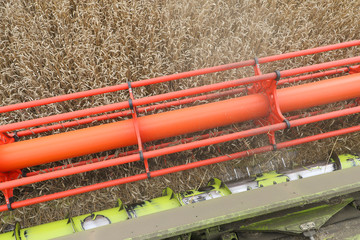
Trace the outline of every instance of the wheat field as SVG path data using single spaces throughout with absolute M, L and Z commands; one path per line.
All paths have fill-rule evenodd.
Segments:
M 277 54 L 359 39 L 360 35 L 359 0 L 342 1 L 324 0 L 295 1 L 233 0 L 216 1 L 212 0 L 186 0 L 174 1 L 156 0 L 120 1 L 36 0 L 32 1 L 18 0 L 0 0 L 0 102 L 2 106 L 22 102 L 145 79 L 186 71 Z M 266 154 L 228 163 L 219 164 L 148 180 L 114 187 L 76 196 L 18 209 L 12 212 L 0 213 L 0 229 L 17 221 L 26 227 L 113 207 L 118 197 L 125 203 L 132 203 L 160 196 L 162 188 L 169 186 L 178 192 L 204 185 L 212 176 L 228 180 L 233 179 L 233 165 L 251 166 L 272 158 L 286 157 L 290 164 L 300 164 L 326 159 L 328 150 L 332 148 L 340 152 L 355 152 L 359 147 L 359 134 L 351 134 L 336 138 L 308 144 L 294 149 L 297 151 L 286 151 Z M 111 169 L 33 185 L 15 191 L 18 200 L 51 192 L 67 189 L 111 179 L 141 170 L 141 166 L 134 164 L 125 168 L 116 167 Z M 61 104 L 53 104 L 48 107 L 20 111 L 0 116 L 0 122 L 4 124 L 117 102 L 126 99 L 126 93 L 117 93 Z M 137 98 L 241 77 L 254 74 L 250 69 L 187 79 L 152 87 L 145 87 L 135 92 Z M 359 50 L 352 48 L 262 66 L 263 73 L 280 70 L 359 55 Z M 290 131 L 288 135 L 341 127 L 356 122 L 358 118 L 344 118 L 339 121 L 320 124 L 311 128 L 303 127 Z M 216 151 L 211 148 L 175 156 L 185 162 L 195 155 L 201 159 L 212 156 Z M 256 138 L 237 142 L 242 145 L 255 147 L 263 143 Z M 219 145 L 226 150 L 235 146 Z M 156 163 L 164 164 L 160 158 Z M 279 138 L 287 140 L 287 135 Z M 172 164 L 168 158 L 168 167 Z

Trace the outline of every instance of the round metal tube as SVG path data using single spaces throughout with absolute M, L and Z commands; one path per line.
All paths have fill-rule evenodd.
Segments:
M 68 164 L 51 168 L 47 169 L 37 170 L 39 171 L 30 172 L 26 174 L 26 177 L 52 172 L 69 168 L 86 165 L 87 164 L 91 164 L 112 159 L 116 157 L 122 157 L 134 154 L 139 153 L 139 150 L 134 150 L 120 153 L 116 156 L 115 154 L 111 155 L 107 155 L 106 157 L 96 158 L 84 161 L 77 162 L 72 164 Z M 150 146 L 145 149 L 146 151 L 150 151 L 166 147 L 173 145 L 177 145 L 182 143 L 186 143 L 210 138 L 220 136 L 224 134 L 229 134 L 230 132 L 234 132 L 238 131 L 234 128 L 231 128 L 231 129 L 220 131 L 188 138 L 184 138 L 173 142 L 167 142 L 156 145 Z
M 349 68 L 345 67 L 343 68 L 336 69 L 334 70 L 330 70 L 322 72 L 314 73 L 309 74 L 295 77 L 290 78 L 281 80 L 278 83 L 278 85 L 282 85 L 288 83 L 294 83 L 299 81 L 303 81 L 316 78 L 333 75 L 338 74 L 345 73 L 349 71 Z
M 104 188 L 147 179 L 146 173 L 132 176 L 108 181 L 87 186 L 55 193 L 34 198 L 15 202 L 11 205 L 13 209 L 31 205 L 44 202 L 62 198 L 79 194 L 97 190 Z M 154 171 L 150 173 L 152 177 L 156 177 L 168 174 L 191 169 L 204 166 L 222 162 L 253 155 L 271 151 L 273 150 L 273 146 L 270 145 L 266 146 L 232 154 L 213 158 L 168 168 Z M 316 135 L 299 139 L 278 144 L 279 149 L 287 147 L 301 144 L 316 140 L 318 140 L 331 137 L 345 134 L 353 132 L 360 131 L 360 125 L 353 127 Z M 7 205 L 0 205 L 0 212 L 7 211 Z
M 202 140 L 198 140 L 193 142 L 181 144 L 160 149 L 148 151 L 144 153 L 144 157 L 151 158 L 165 155 L 182 151 L 189 150 L 201 147 L 234 140 L 238 139 L 267 133 L 270 131 L 276 131 L 284 129 L 288 126 L 284 123 L 279 123 L 266 126 L 225 135 Z M 127 163 L 139 161 L 139 155 L 131 155 L 107 160 L 103 162 L 99 162 L 77 167 L 59 170 L 54 172 L 44 173 L 38 175 L 17 179 L 11 181 L 0 183 L 0 190 L 21 186 L 33 183 L 57 178 L 76 174 Z M 290 125 L 294 127 L 307 124 L 326 120 L 357 113 L 360 113 L 360 106 L 351 108 L 340 110 L 315 116 L 308 117 L 290 121 Z M 342 134 L 349 133 L 349 129 L 342 129 L 334 132 L 338 133 L 338 135 Z M 358 127 L 355 131 L 352 127 L 350 132 L 359 131 Z M 320 137 L 321 135 L 315 135 Z M 312 139 L 315 140 L 316 137 Z
M 96 121 L 100 121 L 109 119 L 113 119 L 118 117 L 122 117 L 131 115 L 131 111 L 129 110 L 119 112 L 107 114 L 100 116 L 91 117 L 74 121 L 66 122 L 65 123 L 52 125 L 29 130 L 25 130 L 17 132 L 17 136 L 19 137 L 31 135 L 69 127 L 74 127 L 80 125 L 88 124 Z M 137 110 L 139 113 L 169 108 L 173 106 L 177 106 L 185 104 L 193 103 L 197 101 L 208 100 L 216 98 L 220 98 L 226 96 L 234 95 L 239 93 L 246 92 L 246 88 L 239 88 L 205 95 L 178 100 L 174 100 L 174 101 L 156 104 L 150 106 L 142 107 L 138 108 Z
M 91 117 L 79 120 L 67 122 L 61 124 L 57 124 L 38 128 L 29 130 L 25 130 L 17 132 L 17 136 L 19 137 L 31 135 L 49 131 L 91 123 L 95 121 L 98 121 L 131 115 L 131 111 L 129 110 L 120 112 L 107 114 L 100 116 Z M 188 98 L 180 100 L 175 100 L 171 102 L 167 102 L 144 107 L 138 108 L 138 112 L 144 112 L 162 109 L 167 108 L 173 106 L 177 106 L 198 101 L 212 99 L 235 94 L 243 92 L 246 92 L 246 88 L 239 88 L 235 89 L 211 94 Z M 278 83 L 278 85 L 282 85 L 288 83 L 292 83 L 311 79 L 326 76 L 342 73 L 348 72 L 349 71 L 347 67 L 343 68 L 305 75 L 281 80 Z
M 132 145 L 137 143 L 132 119 L 123 121 L 54 135 L 0 146 L 0 173 L 9 171 L 74 157 Z M 269 102 L 263 93 L 246 96 L 227 100 L 158 114 L 142 117 L 138 119 L 143 142 L 156 140 L 231 124 L 266 117 L 269 112 Z M 288 112 L 339 101 L 354 98 L 360 96 L 360 73 L 282 89 L 278 90 L 278 98 L 281 111 Z

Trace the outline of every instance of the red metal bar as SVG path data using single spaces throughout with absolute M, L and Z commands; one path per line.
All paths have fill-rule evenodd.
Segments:
M 271 73 L 264 75 L 241 79 L 209 85 L 163 94 L 155 96 L 147 97 L 135 100 L 133 103 L 134 106 L 139 106 L 172 99 L 177 98 L 185 97 L 191 95 L 199 94 L 232 87 L 264 80 L 275 79 L 275 73 Z M 92 115 L 112 111 L 124 109 L 129 107 L 129 103 L 126 101 L 118 103 L 92 108 L 82 110 L 45 117 L 37 119 L 29 120 L 0 126 L 0 132 L 14 131 L 15 130 L 37 126 L 44 124 L 48 124 L 54 122 L 62 121 L 70 119 Z
M 303 81 L 321 77 L 333 75 L 343 73 L 349 72 L 349 69 L 346 67 L 342 68 L 337 69 L 321 72 L 309 74 L 285 79 L 279 81 L 278 85 L 282 85 L 288 83 L 294 83 L 299 81 Z
M 316 111 L 308 113 L 301 114 L 297 115 L 290 116 L 285 119 L 289 120 L 293 120 L 306 117 L 311 116 L 313 116 L 321 113 L 325 111 L 324 109 L 322 110 Z M 348 104 L 343 107 L 336 108 L 336 110 L 346 109 L 351 108 L 357 106 L 358 106 L 358 104 L 352 103 L 353 104 Z
M 103 115 L 101 116 L 97 116 L 79 120 L 44 127 L 40 127 L 35 129 L 20 131 L 16 133 L 18 137 L 26 136 L 59 129 L 76 126 L 109 119 L 113 119 L 118 117 L 122 117 L 132 115 L 130 110 L 125 111 Z M 246 88 L 240 88 L 238 89 L 234 89 L 221 92 L 215 93 L 194 97 L 162 103 L 144 107 L 138 108 L 138 113 L 146 112 L 168 108 L 185 104 L 193 103 L 197 101 L 207 100 L 229 96 L 241 93 L 246 92 Z
M 92 117 L 85 119 L 58 124 L 29 130 L 25 130 L 17 132 L 18 137 L 26 136 L 64 128 L 77 126 L 79 125 L 88 124 L 96 121 L 100 121 L 109 119 L 113 119 L 119 117 L 127 116 L 131 114 L 131 111 L 127 110 L 117 113 L 113 113 L 100 116 Z M 146 107 L 138 108 L 138 112 L 144 112 L 162 109 L 185 104 L 192 103 L 196 101 L 208 100 L 216 98 L 238 94 L 246 91 L 246 88 L 240 88 L 206 95 L 188 98 L 187 99 L 177 100 L 170 102 L 152 105 Z M 282 85 L 288 83 L 292 83 L 331 75 L 348 72 L 349 68 L 346 67 L 333 70 L 310 74 L 296 77 L 285 79 L 279 81 L 278 85 Z
M 188 150 L 234 140 L 266 133 L 270 131 L 276 131 L 284 129 L 288 126 L 284 123 L 279 123 L 271 125 L 243 131 L 221 136 L 211 138 L 169 147 L 146 152 L 144 154 L 144 158 L 152 158 Z M 6 182 L 0 183 L 0 190 L 11 188 L 43 181 L 57 178 L 100 169 L 132 162 L 137 161 L 140 159 L 138 155 L 130 155 L 105 161 L 77 167 L 55 171 L 57 172 L 46 173 L 34 176 L 18 179 Z M 360 106 L 352 108 L 337 111 L 309 117 L 290 121 L 291 126 L 293 127 L 326 120 L 357 113 L 360 113 Z
M 116 155 L 114 154 L 103 157 L 97 158 L 96 158 L 84 161 L 77 162 L 77 163 L 68 164 L 51 168 L 45 169 L 40 170 L 26 173 L 26 177 L 28 177 L 45 173 L 52 172 L 60 170 L 74 167 L 78 166 L 82 166 L 88 164 L 90 164 L 103 161 L 114 158 Z M 125 155 L 119 154 L 119 156 L 117 157 L 127 156 Z M 138 151 L 139 150 L 134 150 L 134 153 L 137 153 Z
M 127 84 L 124 83 L 119 85 L 86 91 L 75 93 L 59 96 L 43 99 L 22 103 L 0 107 L 0 113 L 23 109 L 38 106 L 80 98 L 127 89 Z M 139 87 L 169 81 L 201 75 L 206 74 L 238 68 L 254 65 L 255 63 L 253 59 L 245 61 L 234 63 L 218 66 L 202 69 L 181 73 L 150 79 L 133 82 L 133 87 Z M 352 41 L 304 50 L 261 58 L 259 58 L 259 63 L 265 63 L 280 60 L 302 56 L 350 47 L 360 45 L 360 39 Z
M 288 147 L 297 145 L 310 142 L 332 137 L 346 134 L 355 132 L 360 131 L 360 125 L 359 125 L 351 127 L 342 129 L 341 129 L 320 134 L 302 138 L 284 142 L 277 144 L 278 149 L 286 148 Z
M 186 143 L 199 140 L 206 139 L 213 137 L 216 137 L 224 134 L 228 134 L 231 132 L 237 132 L 238 130 L 234 128 L 230 129 L 211 133 L 197 136 L 193 137 L 186 138 L 171 142 L 162 143 L 157 145 L 150 146 L 145 148 L 147 152 L 148 151 L 154 150 L 166 147 L 183 143 Z M 47 169 L 40 170 L 32 172 L 26 173 L 26 177 L 32 176 L 49 172 L 53 172 L 59 170 L 90 164 L 114 158 L 116 156 L 114 153 L 113 155 L 109 155 L 105 157 L 96 158 L 84 161 L 81 161 L 76 163 L 68 164 Z M 118 154 L 117 157 L 121 157 L 139 153 L 138 149 Z
M 166 147 L 172 145 L 176 145 L 182 143 L 186 143 L 191 142 L 195 140 L 199 140 L 206 139 L 211 137 L 215 137 L 232 132 L 237 132 L 238 130 L 234 128 L 230 128 L 232 129 L 221 131 L 215 132 L 198 136 L 182 139 L 173 142 L 169 142 L 156 145 L 147 147 L 146 151 L 154 150 Z M 110 159 L 115 157 L 115 155 L 109 155 L 105 157 L 96 158 L 88 160 L 75 163 L 51 168 L 27 173 L 26 176 L 32 176 L 48 172 L 51 172 L 59 170 L 73 167 L 80 166 Z M 295 115 L 287 117 L 287 120 L 293 120 L 310 116 L 314 116 L 323 112 L 323 110 L 313 112 L 309 113 L 305 113 L 300 115 Z M 117 157 L 127 156 L 129 155 L 138 153 L 138 149 L 118 154 Z M 357 106 L 357 104 L 349 104 L 345 106 L 346 109 L 351 108 Z M 338 111 L 344 108 L 338 108 Z
M 284 77 L 288 77 L 309 72 L 312 72 L 327 69 L 333 68 L 341 66 L 344 66 L 352 64 L 359 63 L 359 57 L 352 57 L 354 58 L 342 59 L 340 60 L 323 63 L 311 65 L 310 66 L 302 67 L 291 69 L 280 71 L 282 79 Z
M 75 189 L 73 189 L 52 194 L 46 195 L 39 197 L 20 201 L 12 203 L 11 207 L 14 209 L 39 203 L 53 200 L 63 198 L 69 196 L 76 195 L 82 193 L 93 191 L 93 190 L 98 189 L 105 188 L 109 183 L 110 182 L 105 182 L 105 184 L 101 183 Z M 118 179 L 118 184 L 121 184 L 133 182 L 146 179 L 148 175 L 144 174 L 140 174 L 140 175 L 131 176 L 126 178 Z M 0 212 L 6 211 L 8 210 L 6 205 L 1 205 L 0 208 Z
M 134 106 L 144 105 L 162 101 L 194 95 L 202 93 L 214 91 L 226 88 L 237 87 L 237 86 L 249 84 L 266 80 L 274 80 L 276 76 L 275 72 L 261 75 L 224 82 L 189 89 L 153 96 L 138 99 L 133 102 Z M 4 132 L 17 130 L 55 122 L 97 114 L 126 108 L 130 107 L 127 101 L 118 103 L 92 108 L 66 113 L 21 122 L 0 126 L 0 132 Z M 360 62 L 360 56 L 331 62 L 324 63 L 303 67 L 281 71 L 281 77 L 288 77 L 300 74 L 341 66 L 358 63 Z
M 331 45 L 319 47 L 311 49 L 304 50 L 287 53 L 278 55 L 259 58 L 259 63 L 261 64 L 265 63 L 270 62 L 287 59 L 302 56 L 309 55 L 317 53 L 340 49 L 338 44 L 333 44 L 335 45 Z M 344 43 L 341 48 L 345 48 L 360 45 L 360 40 L 356 40 Z
M 68 158 L 89 154 L 136 144 L 136 136 L 132 127 L 132 119 L 122 121 L 54 135 L 8 144 L 0 146 L 0 170 L 4 172 Z M 260 93 L 246 96 L 162 113 L 147 116 L 139 118 L 141 129 L 141 134 L 144 142 L 156 140 L 231 124 L 266 117 L 269 112 L 269 104 L 265 96 Z M 360 93 L 360 73 L 345 76 L 277 90 L 281 112 L 288 112 L 358 97 Z
M 134 176 L 113 180 L 92 185 L 69 190 L 20 201 L 12 203 L 12 207 L 13 209 L 31 205 L 53 200 L 71 196 L 92 191 L 98 190 L 104 188 L 137 181 L 146 179 L 148 175 L 144 174 L 140 174 Z M 266 152 L 273 150 L 273 146 L 265 146 L 263 147 L 257 148 L 250 150 L 204 160 L 199 161 L 187 164 L 159 170 L 151 172 L 152 177 L 155 177 L 177 172 L 222 162 Z M 353 127 L 316 135 L 295 140 L 281 143 L 278 144 L 278 149 L 297 145 L 313 141 L 349 133 L 360 131 L 360 125 Z M 0 212 L 6 211 L 8 210 L 6 205 L 0 205 Z

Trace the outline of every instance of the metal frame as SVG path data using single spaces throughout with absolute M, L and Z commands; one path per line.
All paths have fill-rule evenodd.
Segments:
M 350 196 L 359 197 L 360 185 L 360 167 L 355 167 L 295 181 L 270 186 L 241 193 L 184 206 L 134 219 L 97 228 L 90 231 L 81 232 L 71 235 L 59 238 L 59 240 L 86 239 L 96 239 L 100 238 L 115 239 L 119 238 L 126 239 L 163 239 L 221 225 L 224 225 L 247 219 L 269 214 L 301 206 L 306 210 L 306 206 L 314 203 L 327 202 L 334 198 L 342 198 L 346 199 Z
M 4 142 L 0 149 L 0 161 L 3 172 L 0 181 L 0 190 L 4 193 L 8 205 L 0 205 L 0 211 L 11 209 L 91 191 L 102 188 L 149 178 L 180 171 L 224 161 L 283 148 L 338 135 L 359 131 L 360 125 L 281 143 L 275 143 L 274 132 L 290 127 L 302 125 L 334 118 L 360 112 L 360 107 L 354 107 L 313 116 L 282 122 L 284 118 L 280 110 L 280 104 L 289 100 L 280 97 L 276 87 L 276 83 L 281 84 L 310 79 L 317 77 L 348 72 L 352 74 L 360 72 L 359 65 L 331 70 L 326 69 L 360 63 L 360 57 L 356 57 L 271 73 L 261 74 L 259 64 L 349 47 L 360 45 L 360 40 L 262 58 L 177 74 L 104 88 L 23 103 L 0 107 L 0 113 L 101 94 L 121 90 L 129 90 L 130 100 L 108 105 L 82 110 L 0 126 L 0 133 L 4 136 L 12 136 L 11 141 Z M 253 98 L 262 101 L 262 111 L 250 110 L 254 113 L 252 117 L 241 119 L 236 121 L 252 120 L 256 118 L 267 118 L 270 125 L 210 138 L 206 137 L 202 140 L 170 146 L 166 144 L 157 149 L 144 152 L 143 142 L 168 137 L 166 134 L 156 138 L 151 137 L 156 134 L 157 129 L 146 135 L 140 131 L 146 126 L 139 121 L 145 118 L 138 118 L 137 113 L 138 106 L 229 88 L 253 83 L 253 88 L 247 88 L 251 92 L 247 99 Z M 138 144 L 139 150 L 132 155 L 92 162 L 86 161 L 67 166 L 41 171 L 25 174 L 20 174 L 21 168 L 37 165 L 62 159 L 61 154 L 52 152 L 43 146 L 37 160 L 28 158 L 32 156 L 18 146 L 26 146 L 31 149 L 31 143 L 35 143 L 37 139 L 16 143 L 10 143 L 19 137 L 41 132 L 88 123 L 95 119 L 99 120 L 128 115 L 132 114 L 132 120 L 116 123 L 123 124 L 125 129 L 133 128 L 135 136 L 124 136 L 125 139 L 135 137 L 136 142 L 129 141 L 123 146 Z M 12 203 L 10 193 L 13 188 L 37 182 L 132 162 L 144 160 L 146 173 L 47 195 Z M 204 160 L 192 163 L 150 172 L 147 159 L 246 137 L 269 133 L 270 145 L 246 151 Z M 255 76 L 239 79 L 138 99 L 134 98 L 131 88 L 138 87 L 237 68 L 254 65 Z M 319 94 L 321 100 L 317 99 L 311 100 L 311 106 L 347 99 L 360 96 L 353 93 L 353 85 L 359 83 L 357 74 L 336 80 L 354 84 L 350 87 L 344 83 L 341 89 L 328 81 L 313 85 L 302 85 L 303 89 L 314 89 L 319 86 L 325 86 L 334 92 L 334 96 L 329 98 L 324 92 Z M 243 92 L 246 88 L 233 90 L 175 101 L 150 106 L 151 110 L 170 106 L 193 102 L 197 100 L 230 95 Z M 60 124 L 47 126 L 29 130 L 23 129 L 66 120 L 90 116 L 96 114 L 125 109 L 130 107 L 130 111 L 101 116 L 93 118 L 76 120 Z M 102 136 L 104 127 L 111 128 L 104 125 L 96 127 L 98 130 L 97 135 L 110 140 L 97 142 L 101 150 L 113 149 L 122 145 L 116 145 L 110 135 Z M 82 143 L 77 142 L 72 149 L 76 156 L 93 153 L 92 149 L 86 140 Z M 18 159 L 5 160 L 1 149 L 14 149 Z M 231 99 L 222 104 L 232 103 L 236 107 L 239 103 L 248 104 L 243 100 Z M 213 127 L 228 124 L 219 115 L 217 122 Z M 291 76 L 307 73 L 319 70 L 328 70 L 321 73 L 317 73 L 296 77 Z M 212 105 L 205 106 L 214 113 L 222 108 L 218 106 Z M 60 141 L 65 134 L 52 135 L 53 142 Z M 79 137 L 91 129 L 84 129 L 81 133 L 77 132 Z M 174 135 L 195 131 L 187 129 Z M 167 115 L 182 116 L 174 111 Z M 299 109 L 293 108 L 287 107 L 287 111 Z M 142 107 L 140 111 L 146 111 L 146 107 Z M 175 127 L 168 126 L 167 131 Z M 49 140 L 48 147 L 53 144 Z M 20 178 L 15 179 L 14 174 Z M 287 79 L 279 78 L 292 77 Z

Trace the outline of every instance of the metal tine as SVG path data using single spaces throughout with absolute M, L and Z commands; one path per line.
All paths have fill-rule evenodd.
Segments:
M 273 171 L 275 171 L 275 167 L 271 159 L 269 162 L 271 167 Z
M 285 169 L 287 167 L 285 161 L 283 157 L 281 159 L 284 166 Z
M 248 167 L 246 167 L 247 172 L 249 177 L 251 177 L 251 175 Z

